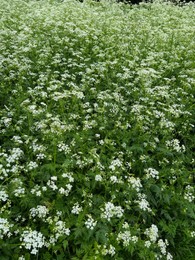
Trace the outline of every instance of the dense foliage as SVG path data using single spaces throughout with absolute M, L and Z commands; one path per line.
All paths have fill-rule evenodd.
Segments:
M 191 3 L 180 7 L 169 3 L 157 2 L 132 6 L 106 1 L 97 2 L 89 1 L 80 2 L 69 0 L 64 1 L 0 0 L 0 181 L 0 260 L 45 259 L 99 260 L 108 259 L 168 259 L 195 259 L 195 232 L 194 143 L 195 107 L 194 102 L 195 80 L 195 5 Z

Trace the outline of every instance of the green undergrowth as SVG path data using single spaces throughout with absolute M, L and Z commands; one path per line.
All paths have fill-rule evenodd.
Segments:
M 193 260 L 195 256 L 195 216 L 194 159 L 195 135 L 194 127 L 195 57 L 194 53 L 195 39 L 195 5 L 191 3 L 180 6 L 163 1 L 132 6 L 110 1 L 93 2 L 30 0 L 0 0 L 0 260 L 7 260 L 56 260 L 104 260 L 108 259 L 123 260 L 184 259 Z

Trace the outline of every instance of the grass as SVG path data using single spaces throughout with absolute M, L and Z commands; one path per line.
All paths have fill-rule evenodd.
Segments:
M 180 6 L 161 1 L 133 6 L 107 1 L 95 2 L 86 0 L 82 3 L 75 1 L 64 1 L 0 0 L 0 176 L 0 250 L 1 260 L 58 259 L 77 260 L 130 259 L 194 259 L 195 255 L 194 154 L 194 127 L 195 57 L 194 53 L 195 39 L 195 5 L 191 3 Z

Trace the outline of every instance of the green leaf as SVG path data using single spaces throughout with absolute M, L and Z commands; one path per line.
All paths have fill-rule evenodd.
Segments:
M 63 247 L 65 251 L 68 245 L 68 241 L 66 240 L 64 241 L 63 242 Z

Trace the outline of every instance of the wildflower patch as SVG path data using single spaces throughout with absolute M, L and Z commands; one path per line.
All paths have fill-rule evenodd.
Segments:
M 194 49 L 195 7 L 194 3 L 175 5 L 170 2 L 158 1 L 133 6 L 111 1 L 100 1 L 44 0 L 40 1 L 28 0 L 0 0 L 0 258 L 18 260 L 38 259 L 42 260 L 67 259 L 82 259 L 95 260 L 114 259 L 118 260 L 129 259 L 194 259 L 195 217 L 194 162 L 194 118 L 195 60 Z

